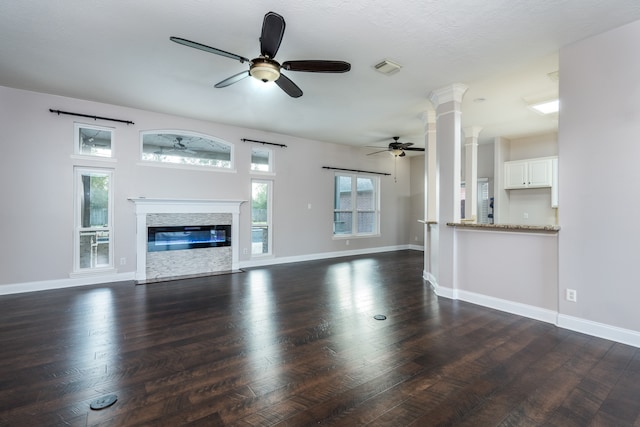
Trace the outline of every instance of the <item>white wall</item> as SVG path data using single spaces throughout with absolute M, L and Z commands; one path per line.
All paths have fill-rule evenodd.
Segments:
M 519 138 L 513 138 L 509 140 L 511 148 L 509 160 L 513 161 L 518 160 L 523 160 L 533 158 L 557 156 L 558 150 L 557 133 L 553 132 L 554 133 L 535 135 Z
M 494 143 L 485 144 L 478 144 L 478 168 L 477 170 L 478 178 L 488 178 L 490 183 L 494 182 L 493 181 L 494 175 Z
M 638 194 L 640 147 L 640 57 L 637 53 L 640 36 L 640 20 L 633 23 L 574 44 L 560 51 L 560 74 L 559 171 L 560 223 L 559 248 L 560 312 L 570 320 L 576 318 L 640 332 L 638 265 L 640 250 L 640 230 L 636 222 L 640 206 Z M 563 296 L 566 288 L 577 289 L 577 303 L 567 302 Z
M 513 304 L 525 306 L 530 316 L 541 320 L 554 321 L 554 315 L 557 309 L 558 290 L 558 233 L 533 233 L 525 232 L 461 229 L 456 229 L 456 260 L 458 267 L 457 281 L 456 285 L 460 299 L 481 303 L 498 308 L 503 308 L 487 301 L 500 301 L 507 307 Z
M 115 231 L 114 236 L 115 260 L 126 258 L 126 266 L 116 265 L 119 273 L 133 272 L 135 268 L 135 222 L 134 205 L 126 198 L 136 196 L 159 198 L 250 199 L 250 178 L 274 179 L 274 231 L 273 248 L 276 259 L 360 250 L 365 251 L 409 244 L 410 182 L 410 162 L 398 162 L 396 181 L 393 176 L 381 177 L 382 210 L 381 237 L 345 240 L 332 240 L 333 172 L 321 168 L 328 166 L 394 173 L 393 157 L 389 156 L 368 156 L 360 149 L 162 114 L 87 101 L 0 87 L 0 121 L 2 152 L 0 172 L 0 220 L 3 240 L 0 258 L 0 286 L 32 282 L 68 279 L 72 268 L 73 246 L 73 165 L 114 168 Z M 193 131 L 217 137 L 235 144 L 236 172 L 221 172 L 167 168 L 143 165 L 138 161 L 140 152 L 139 131 L 152 129 L 172 129 Z M 114 127 L 115 162 L 90 161 L 73 158 L 73 121 Z M 286 144 L 287 148 L 274 147 L 276 174 L 271 176 L 249 174 L 251 144 L 240 142 L 243 138 Z M 134 121 L 135 125 L 110 122 L 95 122 L 90 119 L 52 114 L 49 108 Z M 248 202 L 242 206 L 239 244 L 250 248 L 250 210 Z M 240 262 L 249 261 L 249 256 L 241 255 Z

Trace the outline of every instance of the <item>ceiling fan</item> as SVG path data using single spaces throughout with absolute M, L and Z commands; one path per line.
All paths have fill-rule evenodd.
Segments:
M 388 152 L 395 157 L 402 157 L 406 156 L 405 151 L 424 151 L 426 149 L 417 147 L 412 147 L 414 144 L 410 142 L 404 142 L 406 143 L 399 142 L 399 137 L 394 135 L 393 139 L 394 141 L 390 143 L 386 149 L 377 151 L 372 153 L 367 154 L 370 155 L 377 154 L 383 152 Z M 381 148 L 379 147 L 370 147 L 373 148 Z
M 240 61 L 240 63 L 249 63 L 249 69 L 234 75 L 216 84 L 215 88 L 222 88 L 235 83 L 249 76 L 253 77 L 266 83 L 273 81 L 285 92 L 290 96 L 296 98 L 302 96 L 303 92 L 294 82 L 281 73 L 282 70 L 293 71 L 331 73 L 343 73 L 349 71 L 352 65 L 344 61 L 322 60 L 308 60 L 286 61 L 281 64 L 275 60 L 275 56 L 280 46 L 285 31 L 285 22 L 283 17 L 273 12 L 268 12 L 264 17 L 260 41 L 260 56 L 251 60 L 247 58 L 212 47 L 178 37 L 170 37 L 170 40 L 183 45 Z

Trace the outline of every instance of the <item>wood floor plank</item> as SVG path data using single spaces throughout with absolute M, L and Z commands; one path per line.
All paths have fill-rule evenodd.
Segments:
M 401 251 L 247 269 L 243 273 L 178 280 L 139 286 L 129 282 L 0 296 L 0 426 L 131 426 L 142 425 L 165 426 L 285 426 L 328 425 L 336 426 L 527 425 L 584 426 L 589 425 L 638 425 L 640 418 L 636 397 L 640 394 L 640 352 L 635 348 L 587 336 L 533 320 L 435 296 L 422 279 L 423 253 L 416 251 Z M 90 401 L 110 393 L 118 394 L 117 403 L 98 412 L 89 408 Z M 388 316 L 384 322 L 373 318 L 377 313 Z

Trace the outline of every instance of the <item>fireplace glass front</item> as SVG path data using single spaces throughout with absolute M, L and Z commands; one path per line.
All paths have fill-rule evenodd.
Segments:
M 178 226 L 148 227 L 148 252 L 193 249 L 215 247 L 231 246 L 231 225 L 204 225 L 202 226 Z

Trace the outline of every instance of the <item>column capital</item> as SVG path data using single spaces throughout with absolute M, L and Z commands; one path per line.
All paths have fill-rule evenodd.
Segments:
M 472 138 L 477 139 L 479 135 L 483 128 L 479 126 L 468 126 L 463 128 L 463 131 L 466 138 Z
M 428 109 L 420 114 L 420 117 L 424 125 L 432 124 L 436 124 L 436 114 L 435 110 L 431 109 Z
M 461 104 L 464 94 L 469 87 L 465 85 L 460 83 L 455 83 L 450 85 L 434 90 L 429 93 L 428 97 L 436 110 L 439 106 L 445 103 L 454 101 Z

